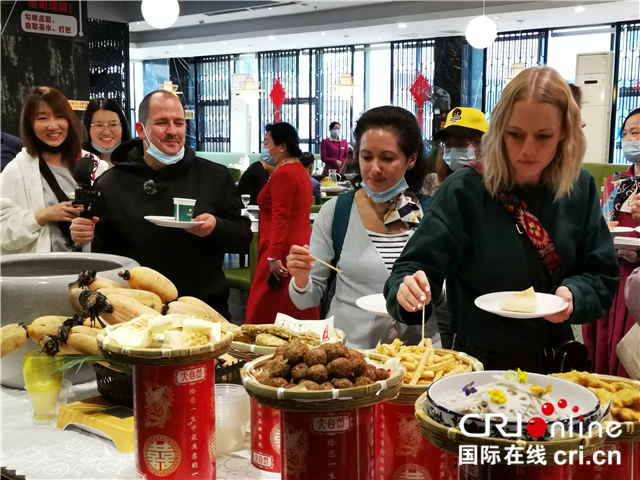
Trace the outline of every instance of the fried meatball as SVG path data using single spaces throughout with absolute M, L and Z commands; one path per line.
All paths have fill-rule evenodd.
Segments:
M 338 358 L 346 357 L 349 352 L 347 348 L 343 345 L 330 345 L 334 348 L 327 348 L 327 362 L 330 362 Z
M 315 382 L 321 384 L 328 380 L 327 371 L 326 367 L 323 365 L 314 365 L 308 369 L 307 374 L 307 379 Z
M 376 379 L 376 381 L 385 380 L 386 380 L 390 377 L 389 373 L 385 370 L 381 368 L 377 368 L 375 371 Z
M 353 375 L 357 378 L 358 377 L 365 375 L 367 371 L 367 367 L 368 363 L 366 362 L 365 357 L 358 352 L 354 350 L 352 351 L 356 353 L 350 353 L 348 358 L 351 363 Z
M 332 390 L 334 387 L 332 383 L 330 382 L 326 382 L 320 385 L 321 390 Z
M 334 387 L 340 389 L 349 388 L 353 387 L 353 384 L 349 379 L 345 378 L 336 378 L 332 380 L 332 383 Z
M 307 377 L 307 372 L 309 368 L 307 364 L 303 362 L 298 364 L 291 369 L 291 374 L 293 382 L 294 381 L 298 381 L 303 379 Z
M 287 380 L 281 377 L 272 377 L 274 378 L 270 378 L 267 382 L 266 385 L 277 388 L 284 387 L 288 384 Z
M 376 379 L 376 368 L 375 366 L 371 364 L 367 364 L 367 370 L 364 376 L 366 376 L 372 380 L 373 381 L 377 380 Z
M 308 346 L 298 341 L 291 341 L 287 346 L 284 351 L 283 356 L 290 366 L 294 366 L 302 362 L 303 362 L 304 356 L 309 350 Z
M 287 377 L 290 373 L 291 367 L 287 363 L 283 357 L 274 357 L 272 361 L 267 364 L 265 368 L 269 373 L 271 377 Z
M 297 384 L 293 383 L 289 383 L 283 386 L 285 387 L 282 388 L 288 389 L 293 388 L 297 386 Z
M 304 362 L 310 367 L 317 365 L 327 365 L 327 354 L 325 350 L 321 348 L 313 348 L 306 353 L 304 357 Z
M 304 387 L 308 390 L 319 390 L 321 389 L 319 384 L 313 381 L 308 380 L 304 380 L 300 381 L 299 385 L 304 385 Z
M 354 386 L 358 387 L 368 385 L 376 383 L 375 382 L 366 376 L 361 376 L 355 380 Z
M 287 343 L 280 345 L 276 348 L 274 355 L 274 357 L 279 356 L 283 356 L 285 350 L 288 345 Z
M 350 361 L 346 358 L 338 358 L 330 362 L 327 366 L 327 373 L 330 378 L 345 378 L 349 377 L 352 373 L 352 366 Z

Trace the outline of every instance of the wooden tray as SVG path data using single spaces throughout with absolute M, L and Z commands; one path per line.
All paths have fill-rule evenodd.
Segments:
M 139 348 L 123 347 L 113 341 L 105 342 L 107 330 L 121 327 L 124 323 L 107 327 L 97 335 L 97 341 L 101 355 L 108 359 L 127 364 L 142 366 L 165 366 L 196 363 L 214 359 L 226 353 L 229 349 L 234 335 L 222 325 L 222 337 L 219 341 L 185 349 L 176 350 L 159 348 Z
M 272 355 L 262 357 L 255 361 L 247 363 L 241 371 L 242 381 L 249 395 L 262 405 L 277 409 L 299 411 L 328 411 L 354 409 L 367 406 L 394 398 L 400 389 L 405 370 L 400 365 L 386 381 L 379 381 L 369 385 L 344 389 L 337 389 L 317 391 L 295 390 L 287 390 L 283 388 L 276 388 L 261 384 L 256 378 L 264 364 L 271 360 Z

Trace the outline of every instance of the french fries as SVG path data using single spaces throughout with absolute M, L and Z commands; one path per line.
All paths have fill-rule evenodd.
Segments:
M 431 339 L 427 338 L 421 341 L 417 346 L 410 346 L 404 345 L 399 339 L 395 339 L 391 344 L 379 344 L 376 350 L 379 353 L 395 358 L 399 358 L 405 369 L 406 373 L 403 379 L 403 384 L 408 385 L 428 385 L 441 378 L 448 375 L 471 371 L 471 367 L 457 359 L 452 353 L 437 353 L 432 344 Z

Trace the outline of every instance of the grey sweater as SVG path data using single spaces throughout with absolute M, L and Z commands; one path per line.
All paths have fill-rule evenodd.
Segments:
M 407 326 L 388 317 L 377 316 L 356 306 L 356 300 L 363 296 L 382 293 L 384 285 L 389 275 L 382 258 L 371 241 L 361 219 L 357 205 L 354 200 L 351 209 L 350 219 L 337 268 L 341 270 L 336 279 L 335 295 L 332 299 L 328 316 L 334 316 L 335 327 L 344 331 L 347 336 L 347 346 L 354 348 L 374 348 L 378 342 L 384 343 L 388 341 L 392 328 L 397 329 L 399 337 L 408 344 L 416 344 L 421 338 L 420 326 Z M 336 201 L 332 199 L 322 207 L 314 223 L 310 244 L 310 253 L 330 264 L 333 260 L 334 252 L 332 237 L 332 227 Z M 307 309 L 319 304 L 326 289 L 330 269 L 319 262 L 315 262 L 310 278 L 309 289 L 304 293 L 298 293 L 293 286 L 293 281 L 289 283 L 290 298 L 298 309 Z M 436 342 L 439 338 L 436 322 L 431 321 L 425 324 L 425 336 L 430 337 Z

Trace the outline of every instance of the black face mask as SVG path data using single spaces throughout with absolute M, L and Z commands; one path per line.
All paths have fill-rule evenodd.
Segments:
M 46 152 L 56 154 L 60 153 L 64 150 L 66 139 L 63 143 L 58 146 L 54 147 L 47 144 L 39 139 L 40 138 L 34 137 L 34 144 L 38 152 Z

